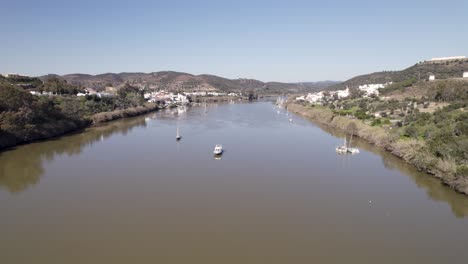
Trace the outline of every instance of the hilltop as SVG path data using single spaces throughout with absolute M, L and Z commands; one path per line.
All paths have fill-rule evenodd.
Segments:
M 437 79 L 461 78 L 463 76 L 463 72 L 468 72 L 468 59 L 453 59 L 455 60 L 433 61 L 428 61 L 420 62 L 410 67 L 400 71 L 385 71 L 362 75 L 354 77 L 344 82 L 335 84 L 328 87 L 327 90 L 333 91 L 345 89 L 346 87 L 353 88 L 366 84 L 386 83 L 391 82 L 396 83 L 405 81 L 410 79 L 419 80 L 427 80 L 431 73 Z
M 245 90 L 254 90 L 258 93 L 288 93 L 311 92 L 320 90 L 337 83 L 333 81 L 295 83 L 265 82 L 253 79 L 229 79 L 217 76 L 204 74 L 200 75 L 193 75 L 188 73 L 169 71 L 161 71 L 163 72 L 143 73 L 139 72 L 133 73 L 108 73 L 96 75 L 83 74 L 53 75 L 42 76 L 41 79 L 44 80 L 51 76 L 58 77 L 65 80 L 70 84 L 98 90 L 103 90 L 107 87 L 112 87 L 119 88 L 128 83 L 134 86 L 144 88 L 155 90 L 180 91 L 210 91 L 237 92 Z

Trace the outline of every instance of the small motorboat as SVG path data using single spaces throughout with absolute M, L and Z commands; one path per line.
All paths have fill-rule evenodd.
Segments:
M 221 144 L 217 144 L 214 149 L 213 153 L 216 157 L 216 155 L 221 155 L 223 152 L 223 148 Z

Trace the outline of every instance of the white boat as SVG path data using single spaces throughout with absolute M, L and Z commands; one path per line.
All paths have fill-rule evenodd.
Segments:
M 285 102 L 285 98 L 279 97 L 278 97 L 276 102 L 276 106 L 277 105 L 281 107 L 283 106 Z
M 360 152 L 358 148 L 353 148 L 349 147 L 348 149 L 348 153 L 351 154 L 359 154 Z
M 347 148 L 348 150 L 345 137 L 344 144 L 336 147 L 336 152 L 340 154 L 346 154 L 347 152 Z
M 214 149 L 213 154 L 216 155 L 221 155 L 223 152 L 223 148 L 221 144 L 217 144 Z
M 356 148 L 350 147 L 350 144 L 347 144 L 346 138 L 345 137 L 344 144 L 340 146 L 335 147 L 337 148 L 335 149 L 338 154 L 359 154 L 360 152 L 358 148 Z M 352 135 L 351 138 L 352 140 Z M 351 139 L 350 142 L 351 144 Z

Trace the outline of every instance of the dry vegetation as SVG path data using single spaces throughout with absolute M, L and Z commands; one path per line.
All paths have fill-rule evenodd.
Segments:
M 320 123 L 348 132 L 347 129 L 353 122 L 357 129 L 357 135 L 371 143 L 380 146 L 409 163 L 415 166 L 420 170 L 425 171 L 438 177 L 446 184 L 458 191 L 462 193 L 468 194 L 468 177 L 466 169 L 466 161 L 464 157 L 459 157 L 456 159 L 452 156 L 448 154 L 439 156 L 435 155 L 431 147 L 427 145 L 425 140 L 420 138 L 403 137 L 398 133 L 398 129 L 392 131 L 379 126 L 371 126 L 365 123 L 365 121 L 335 114 L 331 109 L 321 106 L 308 106 L 292 103 L 288 104 L 288 110 L 310 118 Z
M 77 87 L 60 80 L 52 78 L 39 87 L 45 90 L 50 90 L 63 95 L 47 96 L 33 96 L 26 90 L 13 84 L 0 80 L 0 149 L 23 143 L 59 136 L 85 127 L 91 124 L 113 120 L 118 118 L 135 116 L 159 109 L 158 104 L 146 103 L 140 89 L 127 85 L 120 89 L 117 96 L 111 97 L 101 97 L 94 95 L 79 97 L 70 94 L 76 93 Z

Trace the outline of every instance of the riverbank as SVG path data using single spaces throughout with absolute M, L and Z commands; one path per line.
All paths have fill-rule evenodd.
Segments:
M 96 124 L 115 120 L 128 117 L 133 117 L 155 111 L 159 110 L 160 108 L 157 104 L 151 103 L 147 103 L 144 105 L 125 109 L 99 113 L 92 116 L 91 119 L 92 124 Z
M 359 120 L 337 115 L 327 108 L 319 106 L 305 106 L 290 101 L 287 105 L 287 109 L 292 112 L 303 116 L 309 118 L 315 122 L 329 126 L 343 131 L 348 133 L 347 129 L 351 123 L 355 124 L 357 129 L 355 134 L 361 138 L 384 149 L 401 158 L 410 164 L 414 165 L 419 170 L 426 172 L 438 178 L 445 184 L 459 192 L 468 195 L 468 179 L 467 175 L 457 173 L 457 164 L 450 160 L 444 160 L 433 155 L 427 150 L 424 141 L 413 139 L 402 139 L 381 127 L 375 126 L 370 126 Z
M 52 122 L 46 122 L 34 127 L 30 126 L 29 129 L 25 130 L 20 134 L 9 133 L 3 130 L 0 130 L 0 152 L 5 149 L 19 145 L 26 144 L 38 141 L 46 140 L 62 136 L 71 133 L 76 132 L 91 126 L 115 120 L 129 117 L 133 117 L 149 113 L 154 111 L 158 111 L 160 108 L 157 104 L 151 103 L 146 103 L 145 105 L 106 112 L 102 112 L 86 118 L 82 120 L 77 119 L 63 120 Z

